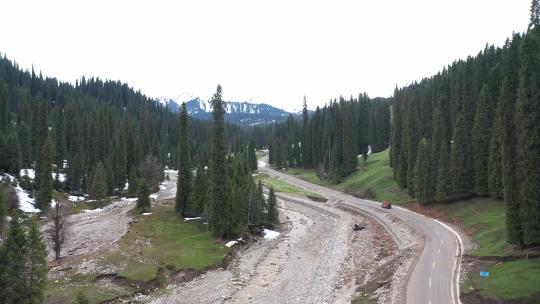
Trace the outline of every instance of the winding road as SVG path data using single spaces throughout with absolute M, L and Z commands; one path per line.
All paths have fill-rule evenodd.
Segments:
M 415 257 L 415 261 L 412 265 L 406 285 L 406 290 L 401 299 L 408 304 L 461 304 L 459 297 L 459 275 L 462 251 L 462 243 L 458 234 L 451 228 L 443 223 L 425 216 L 400 207 L 394 207 L 390 210 L 382 209 L 380 203 L 362 199 L 303 180 L 280 172 L 266 166 L 260 166 L 260 170 L 300 188 L 318 193 L 328 198 L 337 199 L 345 208 L 353 208 L 364 213 L 385 226 L 393 236 L 399 248 L 411 245 L 406 244 L 406 240 L 402 240 L 392 225 L 388 225 L 388 217 L 395 217 L 411 226 L 424 236 L 423 248 L 420 255 Z

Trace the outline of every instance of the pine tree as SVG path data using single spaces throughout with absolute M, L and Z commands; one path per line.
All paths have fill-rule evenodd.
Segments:
M 5 223 L 6 223 L 7 211 L 6 201 L 4 197 L 4 193 L 2 189 L 0 187 L 0 236 L 2 236 L 3 235 Z
M 267 223 L 271 228 L 279 224 L 279 217 L 277 207 L 277 201 L 273 187 L 271 187 L 269 192 L 268 199 L 267 221 Z
M 255 151 L 255 142 L 253 136 L 252 136 L 249 143 L 248 148 L 247 154 L 249 167 L 252 171 L 257 170 L 257 157 Z
M 8 96 L 8 89 L 5 83 L 0 83 L 0 130 L 6 130 L 10 124 L 9 119 L 9 113 L 10 115 Z
M 15 210 L 12 215 L 12 218 L 6 240 L 4 246 L 4 256 L 5 262 L 4 271 L 5 275 L 4 288 L 5 303 L 26 303 L 27 288 L 26 279 L 27 267 L 25 258 L 28 252 L 28 243 L 26 239 L 26 234 L 24 226 L 21 224 L 18 212 Z
M 263 186 L 261 180 L 259 180 L 259 181 L 256 188 L 255 201 L 253 210 L 251 210 L 250 214 L 251 218 L 250 219 L 250 223 L 253 225 L 259 225 L 263 223 L 264 222 L 263 213 L 263 208 L 265 208 L 266 204 L 265 198 L 264 197 Z
M 416 197 L 419 202 L 423 204 L 431 202 L 434 200 L 435 192 L 434 194 L 433 176 L 432 163 L 430 157 L 430 144 L 426 138 L 422 138 L 419 143 L 417 151 L 417 157 L 415 167 L 415 191 Z
M 527 34 L 523 40 L 521 51 L 521 68 L 519 74 L 519 80 L 518 101 L 516 107 L 517 162 L 516 169 L 517 184 L 519 188 L 518 198 L 523 232 L 523 241 L 526 246 L 540 244 L 540 148 L 540 123 L 540 69 L 540 28 L 536 25 Z
M 65 121 L 63 113 L 63 110 L 58 108 L 55 115 L 55 124 L 54 135 L 56 147 L 55 148 L 56 157 L 55 162 L 57 168 L 62 168 L 65 154 L 66 147 L 65 130 Z
M 502 112 L 501 114 L 498 106 L 495 116 L 495 121 L 493 125 L 493 131 L 491 137 L 489 152 L 488 169 L 488 183 L 489 195 L 498 199 L 503 198 L 502 172 L 501 137 L 501 126 Z
M 530 22 L 528 26 L 528 30 L 535 29 L 539 29 L 540 27 L 540 4 L 539 0 L 532 0 L 531 5 Z
M 437 174 L 436 185 L 436 191 L 435 200 L 440 202 L 445 201 L 449 198 L 450 187 L 451 181 L 449 169 L 449 157 L 448 146 L 446 142 L 447 141 L 443 141 L 440 148 L 438 164 L 437 168 L 438 168 Z
M 467 133 L 468 133 L 468 129 L 464 114 L 460 112 L 457 115 L 453 140 L 451 145 L 450 166 L 451 186 L 451 190 L 449 194 L 450 198 L 456 199 L 469 197 L 473 192 L 472 174 L 473 170 L 471 170 L 469 143 Z
M 107 182 L 105 169 L 102 162 L 100 160 L 94 167 L 92 171 L 92 175 L 90 183 L 89 193 L 92 199 L 98 201 L 98 205 L 101 205 L 101 200 L 107 197 L 108 190 L 107 186 Z
M 136 197 L 137 195 L 138 180 L 135 167 L 131 167 L 128 182 L 128 189 L 127 189 L 129 198 L 130 197 Z
M 230 192 L 231 194 L 230 185 L 228 178 L 226 164 L 226 155 L 227 153 L 225 141 L 224 126 L 224 107 L 222 99 L 222 88 L 218 85 L 217 90 L 212 99 L 212 106 L 213 110 L 212 115 L 213 124 L 212 129 L 212 146 L 210 162 L 210 191 L 209 226 L 215 236 L 226 237 L 232 234 L 231 227 L 231 223 L 233 218 Z
M 205 170 L 202 165 L 199 165 L 196 174 L 194 182 L 194 190 L 192 204 L 192 208 L 191 213 L 195 215 L 200 215 L 206 208 L 207 193 L 208 187 L 207 175 Z
M 357 145 L 353 143 L 353 123 L 352 110 L 348 109 L 348 107 L 345 103 L 343 106 L 345 108 L 342 114 L 343 119 L 342 120 L 343 125 L 342 140 L 342 150 L 343 154 L 342 159 L 343 159 L 342 168 L 342 178 L 350 174 L 356 169 L 358 160 L 357 159 Z
M 52 198 L 53 181 L 52 174 L 52 165 L 54 158 L 54 145 L 50 136 L 46 140 L 41 153 L 39 165 L 40 167 L 40 182 L 38 190 L 38 194 L 37 198 L 38 208 L 43 211 L 48 209 L 50 205 Z
M 182 216 L 186 216 L 188 212 L 191 208 L 190 204 L 192 188 L 192 169 L 189 154 L 188 127 L 188 116 L 186 104 L 182 103 L 180 115 L 180 131 L 179 154 L 179 169 L 177 185 L 176 200 L 176 204 L 175 208 L 177 212 L 180 212 Z
M 136 207 L 140 213 L 145 213 L 150 211 L 151 205 L 149 195 L 149 190 L 147 186 L 146 182 L 144 178 L 139 179 L 138 190 L 138 198 Z
M 475 170 L 474 185 L 475 193 L 480 196 L 484 196 L 488 194 L 488 172 L 489 150 L 489 146 L 491 135 L 491 126 L 489 118 L 489 108 L 491 103 L 489 93 L 489 89 L 487 85 L 484 85 L 480 94 L 477 104 L 477 108 L 472 132 L 473 136 L 472 137 L 474 165 Z
M 37 223 L 37 219 L 33 218 L 30 225 L 29 234 L 29 247 L 28 245 L 29 253 L 28 271 L 27 275 L 28 287 L 27 303 L 42 303 L 44 299 L 44 293 L 46 285 L 48 268 L 47 270 L 47 253 L 45 244 Z
M 0 152 L 0 155 L 3 157 L 2 162 L 6 164 L 6 171 L 14 175 L 18 175 L 22 165 L 22 159 L 21 150 L 17 134 L 13 129 L 4 140 L 4 151 Z
M 19 128 L 19 133 L 18 133 L 20 148 L 22 159 L 22 166 L 25 168 L 29 168 L 32 162 L 32 157 L 31 138 L 30 131 L 27 124 L 23 122 Z
M 123 125 L 118 130 L 115 140 L 114 151 L 114 187 L 120 190 L 124 188 L 127 176 L 127 162 L 126 141 L 126 137 Z
M 522 225 L 520 217 L 520 207 L 518 197 L 517 197 L 519 190 L 516 184 L 515 168 L 516 162 L 516 149 L 515 126 L 514 122 L 515 110 L 509 95 L 510 91 L 508 77 L 503 82 L 497 108 L 497 122 L 500 133 L 501 153 L 501 165 L 503 189 L 503 195 L 506 207 L 506 220 L 507 238 L 510 243 L 518 245 L 523 245 Z
M 33 133 L 36 138 L 35 146 L 33 146 L 35 149 L 35 158 L 37 161 L 35 178 L 35 182 L 38 187 L 41 183 L 41 179 L 43 175 L 41 171 L 43 167 L 48 165 L 41 164 L 42 160 L 42 155 L 43 148 L 47 141 L 50 136 L 49 132 L 48 113 L 48 107 L 46 101 L 41 100 L 38 104 L 38 115 L 39 115 L 36 119 L 36 128 L 37 134 Z M 54 160 L 54 155 L 52 159 Z

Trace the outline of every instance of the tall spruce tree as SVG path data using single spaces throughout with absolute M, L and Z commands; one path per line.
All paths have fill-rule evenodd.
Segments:
M 191 208 L 190 204 L 192 188 L 192 168 L 189 153 L 188 130 L 188 118 L 187 107 L 185 103 L 182 103 L 180 115 L 180 130 L 179 153 L 179 169 L 177 185 L 176 200 L 176 204 L 175 208 L 177 212 L 180 212 L 182 216 L 186 216 Z
M 279 222 L 279 217 L 277 207 L 277 201 L 274 189 L 271 187 L 269 191 L 268 199 L 267 214 L 267 223 L 271 228 L 276 226 Z
M 44 166 L 45 165 L 41 164 L 42 160 L 41 156 L 43 148 L 47 141 L 50 135 L 49 133 L 48 112 L 48 106 L 46 101 L 41 100 L 38 104 L 38 117 L 35 118 L 36 122 L 36 128 L 37 134 L 33 133 L 36 138 L 35 146 L 32 147 L 35 149 L 35 158 L 37 161 L 35 179 L 35 183 L 39 186 L 41 183 L 41 179 L 43 175 L 41 171 Z
M 0 187 L 0 236 L 2 236 L 4 231 L 4 227 L 6 223 L 7 211 L 6 201 L 4 197 L 4 192 Z
M 491 135 L 491 125 L 489 117 L 489 113 L 491 104 L 488 85 L 484 85 L 478 99 L 476 113 L 472 133 L 472 140 L 474 157 L 474 171 L 475 175 L 474 180 L 474 189 L 476 194 L 480 196 L 484 196 L 488 194 L 488 171 L 489 151 L 489 147 Z
M 518 198 L 520 207 L 520 215 L 523 231 L 523 241 L 526 246 L 540 244 L 540 148 L 540 115 L 540 55 L 540 28 L 536 24 L 527 34 L 523 40 L 521 51 L 521 68 L 519 74 L 519 80 L 518 101 L 516 107 L 517 163 L 516 173 L 519 190 Z
M 436 185 L 436 189 L 435 200 L 441 202 L 446 201 L 449 197 L 449 193 L 451 189 L 451 183 L 449 163 L 449 154 L 447 142 L 443 140 L 439 153 L 439 158 L 437 168 Z
M 26 258 L 28 251 L 28 243 L 26 237 L 26 230 L 20 220 L 19 212 L 16 209 L 12 214 L 12 218 L 4 246 L 4 260 L 5 264 L 3 269 L 5 278 L 4 281 L 3 295 L 4 295 L 3 303 L 26 303 L 27 291 L 27 262 Z
M 489 150 L 488 169 L 488 183 L 489 195 L 496 198 L 501 199 L 503 198 L 502 170 L 502 158 L 501 151 L 502 147 L 501 138 L 501 124 L 502 114 L 497 106 L 497 112 L 496 110 L 493 126 L 493 132 L 492 132 Z
M 202 165 L 199 165 L 196 174 L 194 182 L 194 189 L 192 202 L 191 207 L 191 213 L 195 215 L 201 215 L 205 210 L 207 197 L 208 185 L 207 175 L 205 170 Z
M 515 170 L 516 160 L 516 146 L 515 125 L 514 121 L 515 113 L 514 105 L 510 98 L 510 90 L 508 78 L 505 78 L 502 85 L 500 96 L 498 100 L 497 111 L 497 122 L 500 133 L 501 151 L 501 165 L 503 189 L 503 195 L 506 207 L 506 220 L 507 238 L 510 243 L 522 246 L 523 242 L 522 225 L 520 217 L 520 207 L 518 197 L 519 188 L 516 183 L 516 174 Z
M 253 136 L 252 136 L 250 140 L 248 145 L 248 149 L 247 153 L 248 161 L 249 166 L 252 171 L 257 170 L 257 157 L 255 151 L 255 142 Z
M 27 265 L 28 269 L 27 276 L 27 281 L 28 285 L 26 298 L 28 303 L 43 303 L 44 299 L 44 293 L 46 285 L 48 268 L 47 267 L 47 252 L 45 243 L 37 222 L 37 218 L 33 218 L 30 224 L 30 227 L 28 235 L 28 241 L 29 257 Z
M 92 175 L 90 183 L 89 192 L 91 198 L 97 201 L 99 206 L 101 202 L 107 195 L 108 191 L 106 173 L 103 163 L 100 160 L 94 167 L 92 171 Z
M 149 196 L 149 189 L 144 178 L 140 178 L 139 180 L 138 189 L 138 198 L 136 206 L 139 212 L 142 213 L 150 212 L 151 204 Z
M 428 203 L 433 201 L 435 196 L 435 191 L 433 181 L 433 173 L 432 162 L 430 158 L 430 144 L 426 138 L 422 138 L 419 142 L 417 152 L 417 157 L 415 167 L 415 191 L 416 197 L 419 202 L 423 204 Z
M 22 166 L 25 168 L 29 168 L 32 163 L 33 158 L 32 153 L 31 142 L 31 138 L 30 131 L 27 124 L 23 122 L 20 126 L 19 129 L 18 134 L 21 153 L 22 161 Z
M 469 153 L 470 155 L 468 129 L 464 114 L 460 112 L 457 115 L 453 140 L 451 146 L 450 165 L 451 189 L 449 196 L 454 199 L 470 197 L 473 192 L 473 183 L 471 176 L 473 171 L 471 167 L 470 158 Z
M 38 208 L 42 210 L 48 210 L 52 199 L 53 182 L 52 171 L 52 166 L 54 158 L 54 145 L 52 140 L 50 136 L 48 136 L 43 147 L 41 152 L 39 166 L 40 184 L 39 184 L 37 200 Z
M 224 127 L 224 104 L 222 100 L 222 89 L 219 84 L 216 91 L 212 99 L 212 145 L 210 161 L 210 192 L 209 225 L 211 230 L 215 236 L 223 237 L 227 237 L 232 234 L 232 228 L 233 212 L 231 204 L 230 188 L 230 184 L 227 173 L 226 162 L 226 157 L 227 153 L 225 140 Z

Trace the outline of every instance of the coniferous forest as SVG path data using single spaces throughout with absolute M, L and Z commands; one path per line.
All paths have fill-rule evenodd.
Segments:
M 454 62 L 436 75 L 395 91 L 394 98 L 391 143 L 391 163 L 396 181 L 421 203 L 458 200 L 475 196 L 487 196 L 504 199 L 506 206 L 508 240 L 517 245 L 540 245 L 540 170 L 540 26 L 538 20 L 539 10 L 538 3 L 533 1 L 529 30 L 524 34 L 516 33 L 506 41 L 502 48 L 488 46 L 476 56 Z
M 269 160 L 272 165 L 280 168 L 293 167 L 314 168 L 321 179 L 330 179 L 338 181 L 356 170 L 358 154 L 366 160 L 369 152 L 379 152 L 388 148 L 390 137 L 390 108 L 391 100 L 379 98 L 371 99 L 365 93 L 356 98 L 345 100 L 342 96 L 339 100 L 334 100 L 322 108 L 317 107 L 313 114 L 309 112 L 305 100 L 302 119 L 298 120 L 291 116 L 287 121 L 279 125 L 267 127 L 266 132 L 254 131 L 254 137 L 257 138 L 256 134 L 265 134 L 261 136 L 267 139 L 270 152 Z

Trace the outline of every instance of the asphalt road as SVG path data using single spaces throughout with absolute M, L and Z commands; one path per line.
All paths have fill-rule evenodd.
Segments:
M 380 203 L 362 199 L 328 188 L 310 183 L 301 179 L 288 175 L 267 167 L 259 167 L 260 170 L 296 186 L 322 195 L 328 198 L 333 198 L 339 200 L 343 204 L 360 209 L 377 220 L 382 215 L 381 211 L 390 213 L 411 225 L 424 235 L 423 251 L 413 265 L 414 269 L 410 273 L 404 298 L 407 304 L 460 304 L 459 295 L 459 272 L 461 260 L 462 246 L 458 235 L 448 226 L 438 221 L 400 207 L 395 206 L 389 210 L 380 208 Z M 400 247 L 398 235 L 390 230 Z

